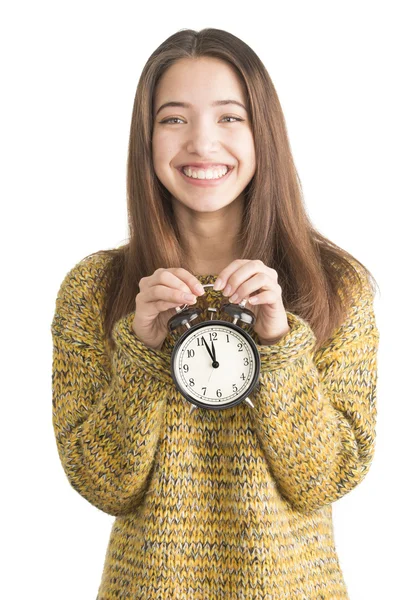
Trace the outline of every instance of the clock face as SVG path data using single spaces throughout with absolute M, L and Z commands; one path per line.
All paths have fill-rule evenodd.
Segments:
M 237 325 L 218 320 L 211 320 L 191 327 L 178 341 L 172 354 L 171 365 L 172 374 L 176 385 L 185 398 L 197 405 L 210 408 L 220 408 L 232 406 L 243 400 L 255 386 L 260 372 L 260 357 L 256 346 L 251 336 Z

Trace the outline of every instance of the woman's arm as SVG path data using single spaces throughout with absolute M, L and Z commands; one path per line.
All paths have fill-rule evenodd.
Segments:
M 287 312 L 290 331 L 273 346 L 259 346 L 262 362 L 260 388 L 252 400 L 254 405 L 253 414 L 257 433 L 271 472 L 283 496 L 296 510 L 307 513 L 333 502 L 352 490 L 366 475 L 373 459 L 375 439 L 376 408 L 377 358 L 379 334 L 375 321 L 372 293 L 365 281 L 364 287 L 355 294 L 353 307 L 344 323 L 338 328 L 328 343 L 315 354 L 313 350 L 316 338 L 308 323 L 294 314 Z
M 102 320 L 103 295 L 95 284 L 99 271 L 97 259 L 90 256 L 72 269 L 65 278 L 58 293 L 55 313 L 51 327 L 53 346 L 52 392 L 53 396 L 53 424 L 59 456 L 71 486 L 91 503 L 107 513 L 117 516 L 130 512 L 139 504 L 145 494 L 147 479 L 151 469 L 162 424 L 166 400 L 166 389 L 163 374 L 169 367 L 168 357 L 162 352 L 147 347 L 136 337 L 131 327 L 134 313 L 127 314 L 115 324 L 113 335 L 117 348 L 111 359 L 104 343 Z

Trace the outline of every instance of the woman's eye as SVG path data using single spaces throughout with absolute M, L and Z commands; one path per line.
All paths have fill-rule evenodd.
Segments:
M 228 117 L 224 117 L 223 119 L 234 119 L 236 121 L 243 121 L 241 120 L 243 119 L 230 116 L 226 116 Z
M 169 118 L 164 120 L 159 123 L 161 124 L 169 124 L 173 121 L 182 121 L 182 119 L 173 117 L 174 118 Z M 233 119 L 236 121 L 242 121 L 243 119 L 230 116 L 226 116 L 228 117 L 223 117 L 222 121 L 223 120 L 228 119 Z M 233 120 L 232 122 L 234 122 Z
M 169 123 L 172 121 L 182 120 L 178 118 L 170 118 L 160 122 L 160 124 Z

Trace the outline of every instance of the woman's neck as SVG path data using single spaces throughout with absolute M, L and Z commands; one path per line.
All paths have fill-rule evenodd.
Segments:
M 216 260 L 205 260 L 199 259 L 190 261 L 190 268 L 194 274 L 203 275 L 217 275 L 233 261 L 241 256 L 229 256 L 225 259 L 221 258 Z

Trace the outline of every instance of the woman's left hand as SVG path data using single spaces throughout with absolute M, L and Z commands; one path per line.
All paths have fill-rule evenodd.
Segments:
M 282 300 L 282 290 L 278 282 L 278 275 L 276 271 L 267 266 L 260 260 L 237 259 L 228 265 L 218 276 L 213 289 L 218 290 L 223 290 L 223 295 L 228 296 L 231 303 L 239 303 L 246 298 L 252 307 L 248 307 L 254 314 L 256 319 L 253 328 L 260 340 L 260 345 L 270 345 L 276 342 L 290 330 L 285 309 Z M 216 287 L 219 278 L 223 284 Z M 229 292 L 227 285 L 231 287 Z

